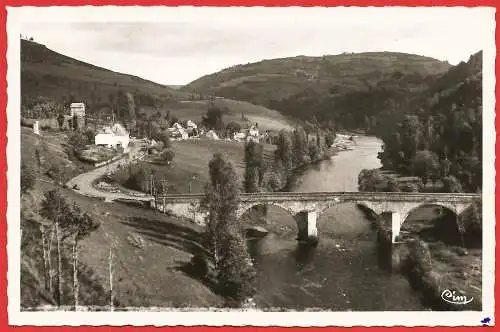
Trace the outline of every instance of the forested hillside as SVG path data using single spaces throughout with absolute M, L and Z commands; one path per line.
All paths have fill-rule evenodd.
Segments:
M 398 114 L 387 112 L 380 119 L 380 124 L 376 131 L 384 142 L 384 150 L 380 155 L 384 167 L 396 170 L 402 173 L 416 175 L 422 177 L 424 181 L 429 180 L 443 179 L 447 191 L 477 191 L 481 189 L 482 181 L 482 51 L 470 57 L 468 63 L 462 63 L 451 69 L 444 75 L 432 83 L 430 88 L 414 100 L 410 108 Z
M 80 61 L 71 58 L 48 49 L 46 46 L 32 41 L 21 40 L 21 74 L 22 116 L 39 118 L 50 117 L 62 112 L 65 106 L 74 101 L 85 101 L 88 113 L 97 116 L 109 116 L 114 112 L 117 117 L 125 119 L 134 119 L 136 112 L 143 108 L 157 108 L 179 99 L 185 99 L 189 95 L 173 89 L 135 76 L 118 73 Z
M 446 72 L 451 66 L 447 63 L 430 58 L 411 54 L 384 52 L 377 53 L 346 53 L 338 55 L 318 57 L 301 57 L 267 60 L 256 63 L 234 66 L 217 73 L 205 76 L 185 86 L 182 90 L 186 91 L 209 94 L 261 104 L 279 111 L 284 115 L 304 120 L 311 120 L 314 116 L 320 121 L 329 121 L 336 122 L 338 127 L 351 128 L 371 128 L 375 117 L 381 111 L 390 106 L 388 100 L 397 99 L 409 92 L 417 93 L 428 89 L 434 76 Z

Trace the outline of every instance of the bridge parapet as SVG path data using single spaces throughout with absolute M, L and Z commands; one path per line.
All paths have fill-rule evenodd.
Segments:
M 383 192 L 309 192 L 305 193 L 297 192 L 280 192 L 276 193 L 246 193 L 240 194 L 240 203 L 235 215 L 239 218 L 252 207 L 260 205 L 274 205 L 282 208 L 295 217 L 306 212 L 310 220 L 314 220 L 314 226 L 307 227 L 311 232 L 315 232 L 316 218 L 329 207 L 348 202 L 363 205 L 378 215 L 385 213 L 391 213 L 392 232 L 393 240 L 399 233 L 401 227 L 411 211 L 421 206 L 430 205 L 435 205 L 443 207 L 459 215 L 476 200 L 481 198 L 481 194 L 453 193 L 405 193 Z M 194 220 L 204 220 L 207 211 L 201 211 L 200 202 L 205 198 L 205 194 L 181 194 L 179 195 L 168 195 L 157 198 L 157 202 L 161 204 L 164 210 L 176 212 L 181 215 L 189 218 L 193 215 Z M 458 228 L 463 229 L 459 223 Z
M 278 201 L 323 201 L 327 200 L 352 201 L 361 200 L 370 201 L 395 201 L 416 202 L 432 204 L 434 202 L 455 202 L 453 203 L 467 202 L 481 198 L 481 194 L 457 193 L 418 193 L 384 192 L 274 192 L 270 193 L 240 193 L 240 202 L 255 202 Z M 169 201 L 187 202 L 188 201 L 201 200 L 206 196 L 203 194 L 180 194 L 178 195 L 167 195 L 158 197 L 161 201 L 164 198 Z

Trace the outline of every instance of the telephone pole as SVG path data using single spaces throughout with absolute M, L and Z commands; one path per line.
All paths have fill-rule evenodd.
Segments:
M 168 181 L 166 179 L 162 179 L 161 181 L 162 185 L 162 195 L 166 195 L 168 187 L 167 188 Z

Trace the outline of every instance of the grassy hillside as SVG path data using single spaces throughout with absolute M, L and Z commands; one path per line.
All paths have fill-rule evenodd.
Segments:
M 194 279 L 182 271 L 182 267 L 200 247 L 202 229 L 191 222 L 159 213 L 147 208 L 127 206 L 117 203 L 107 203 L 98 199 L 86 197 L 57 185 L 43 173 L 53 163 L 65 171 L 65 178 L 86 171 L 69 158 L 64 147 L 64 134 L 43 132 L 42 136 L 34 135 L 31 130 L 22 127 L 21 144 L 21 162 L 36 168 L 37 149 L 42 163 L 34 187 L 22 198 L 21 213 L 22 242 L 21 253 L 21 306 L 26 309 L 47 304 L 55 304 L 54 295 L 46 290 L 42 257 L 40 226 L 44 221 L 40 216 L 40 206 L 44 193 L 57 187 L 71 205 L 74 201 L 85 212 L 89 213 L 95 221 L 100 222 L 100 228 L 80 242 L 80 299 L 82 305 L 107 305 L 109 297 L 109 281 L 108 260 L 109 250 L 113 242 L 116 247 L 114 254 L 114 286 L 116 305 L 121 307 L 132 306 L 142 307 L 147 306 L 207 307 L 220 305 L 222 301 L 214 294 L 209 285 Z M 71 249 L 64 245 L 63 252 L 64 290 L 63 304 L 72 305 L 72 291 Z M 178 181 L 181 190 L 186 190 L 186 175 L 183 169 L 194 162 L 192 159 L 184 159 L 180 150 L 189 151 L 189 145 L 175 145 L 179 163 L 170 175 L 175 176 L 184 175 L 184 179 L 171 178 Z M 207 159 L 198 161 L 198 169 L 192 169 L 203 174 L 202 182 L 206 180 L 209 148 L 199 150 L 191 149 L 187 156 L 193 156 L 194 152 L 203 151 Z
M 235 122 L 244 125 L 248 121 L 253 123 L 257 122 L 262 130 L 271 130 L 275 131 L 285 128 L 291 128 L 293 123 L 280 113 L 262 106 L 253 104 L 246 102 L 227 99 L 216 99 L 214 105 L 222 110 L 224 123 Z M 169 106 L 170 112 L 181 120 L 187 120 L 200 121 L 207 111 L 208 105 L 208 100 L 187 100 L 178 102 Z
M 158 107 L 163 106 L 174 100 L 184 98 L 185 94 L 162 85 L 134 76 L 119 73 L 82 62 L 50 50 L 45 46 L 31 41 L 21 40 L 21 79 L 22 111 L 24 116 L 31 117 L 51 117 L 64 111 L 64 106 L 73 101 L 85 101 L 89 114 L 110 115 L 113 109 L 118 117 L 133 118 L 136 110 L 143 106 Z
M 266 60 L 251 64 L 234 66 L 213 74 L 205 76 L 185 86 L 180 90 L 206 94 L 210 94 L 260 104 L 277 110 L 284 114 L 308 120 L 315 116 L 322 120 L 335 119 L 351 128 L 357 123 L 364 120 L 366 113 L 361 94 L 371 94 L 375 91 L 385 93 L 397 93 L 411 91 L 422 91 L 428 87 L 429 76 L 446 72 L 451 66 L 447 63 L 427 57 L 402 53 L 380 52 L 378 53 L 348 53 L 319 57 L 300 57 Z M 377 99 L 384 99 L 383 95 Z
M 171 87 L 158 84 L 135 76 L 119 73 L 74 59 L 50 50 L 45 46 L 32 41 L 21 40 L 21 72 L 22 116 L 26 118 L 53 118 L 58 114 L 68 112 L 66 108 L 69 103 L 75 101 L 83 101 L 86 105 L 87 112 L 92 118 L 104 120 L 114 113 L 117 119 L 125 121 L 133 120 L 141 113 L 159 113 L 166 114 L 168 110 L 180 119 L 199 121 L 208 108 L 206 100 L 194 100 L 192 93 L 183 92 L 178 90 L 178 86 Z M 266 124 L 268 129 L 280 129 L 289 125 L 282 115 L 275 111 L 247 103 L 228 100 L 217 100 L 218 106 L 224 108 L 227 122 L 240 119 L 243 112 L 250 121 Z

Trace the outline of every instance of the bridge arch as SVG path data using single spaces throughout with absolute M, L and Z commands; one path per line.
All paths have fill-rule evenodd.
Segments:
M 340 200 L 326 203 L 322 205 L 317 218 L 317 223 L 318 233 L 330 235 L 336 237 L 343 234 L 352 234 L 352 232 L 363 232 L 375 225 L 376 220 L 372 220 L 379 216 L 368 206 L 359 203 L 355 201 L 345 200 Z
M 284 235 L 286 232 L 288 235 L 291 227 L 296 229 L 296 238 L 300 240 L 308 239 L 311 233 L 317 236 L 316 232 L 316 221 L 317 211 L 310 206 L 306 206 L 299 204 L 286 202 L 282 203 L 272 202 L 251 202 L 253 203 L 242 204 L 236 213 L 237 218 L 243 222 L 243 217 L 248 213 L 258 207 L 274 207 L 283 212 L 289 217 L 287 218 L 282 215 L 276 214 L 276 210 L 268 212 L 273 213 L 273 217 L 277 217 L 278 219 L 271 223 L 265 222 L 267 228 L 273 229 L 279 232 Z M 260 224 L 258 220 L 256 224 Z M 284 234 L 280 232 L 285 231 Z
M 280 208 L 288 212 L 293 218 L 297 214 L 295 210 L 292 209 L 289 205 L 281 203 L 275 202 L 253 202 L 249 203 L 241 203 L 236 212 L 236 218 L 239 220 L 245 213 L 258 206 L 275 206 Z
M 461 221 L 460 216 L 461 209 L 458 209 L 449 204 L 441 204 L 437 202 L 425 203 L 420 204 L 401 216 L 401 221 L 400 230 L 405 231 L 418 232 L 421 236 L 428 237 L 453 245 L 463 245 L 463 235 L 465 232 L 465 228 Z

